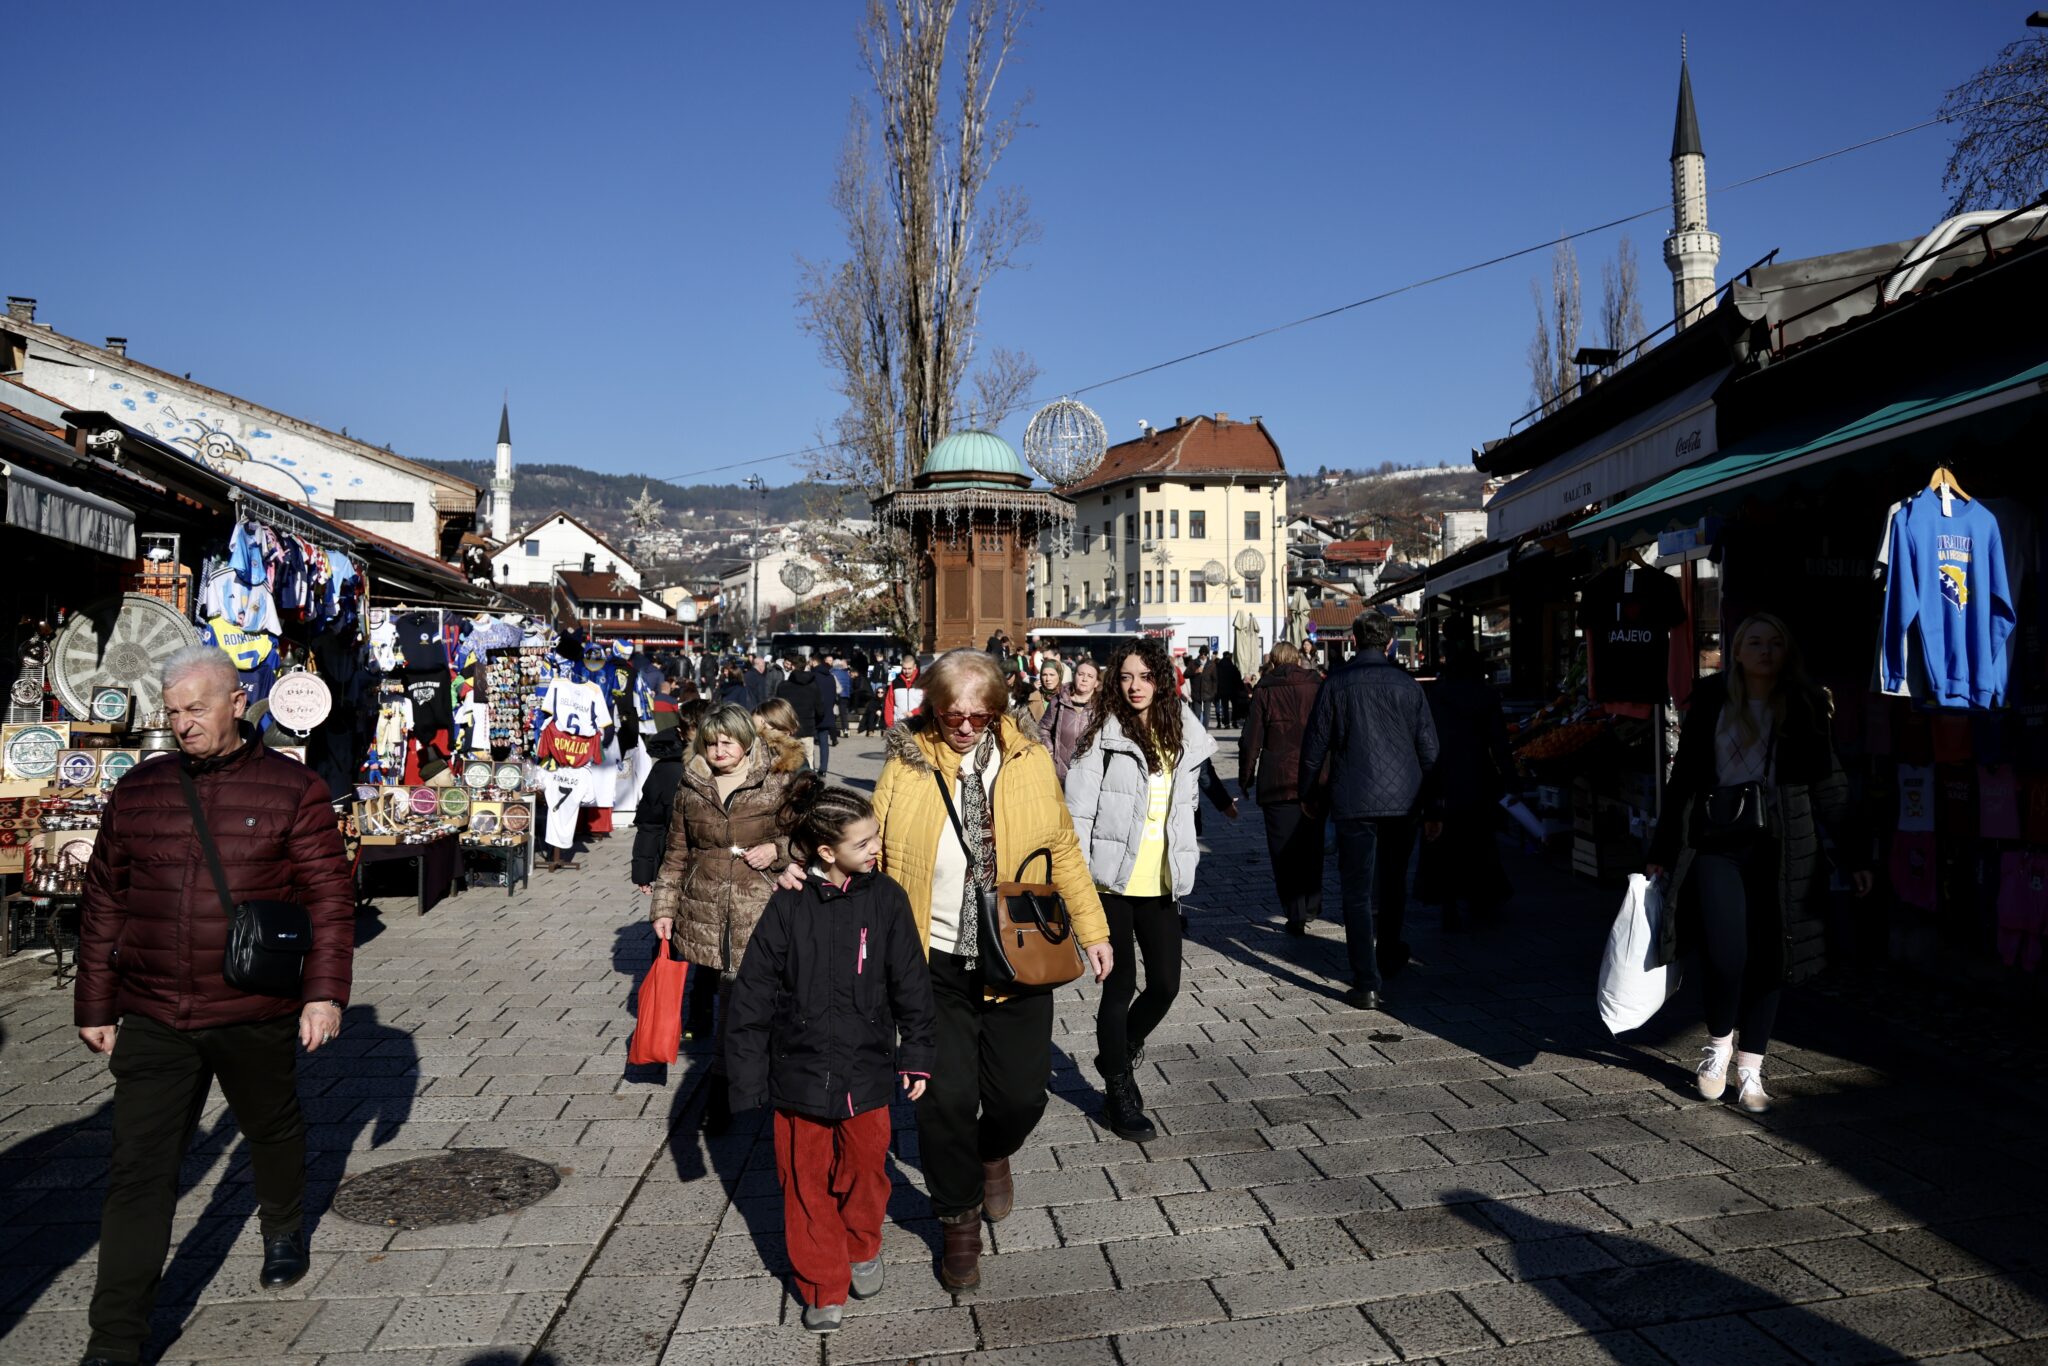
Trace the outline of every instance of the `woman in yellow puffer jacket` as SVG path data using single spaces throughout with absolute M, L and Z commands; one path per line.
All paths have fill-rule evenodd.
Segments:
M 873 798 L 883 835 L 883 870 L 905 888 L 928 955 L 937 1014 L 937 1066 L 918 1110 L 922 1166 L 944 1234 L 942 1278 L 953 1289 L 978 1284 L 982 1214 L 994 1222 L 1008 1215 L 1014 1196 L 1008 1157 L 1020 1148 L 1046 1109 L 1054 998 L 1050 992 L 1002 998 L 986 992 L 972 968 L 974 886 L 1016 879 L 1020 865 L 1042 848 L 1051 854 L 1051 880 L 1064 899 L 1096 982 L 1112 969 L 1108 925 L 1046 749 L 1006 714 L 1008 691 L 999 663 L 986 652 L 964 648 L 944 654 L 923 677 L 923 712 L 889 732 L 887 759 Z M 949 796 L 962 824 L 957 831 L 945 797 Z

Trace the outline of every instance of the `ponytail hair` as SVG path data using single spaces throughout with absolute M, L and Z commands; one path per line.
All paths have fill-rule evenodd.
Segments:
M 847 787 L 832 785 L 813 771 L 799 773 L 791 783 L 779 814 L 779 822 L 788 835 L 792 857 L 805 865 L 812 861 L 820 848 L 838 843 L 853 824 L 874 817 L 873 807 L 867 797 Z

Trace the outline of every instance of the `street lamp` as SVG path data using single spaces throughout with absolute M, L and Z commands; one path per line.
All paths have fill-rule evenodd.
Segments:
M 766 483 L 758 474 L 750 474 L 744 482 L 745 487 L 762 496 L 757 504 L 756 531 L 752 547 L 752 586 L 749 605 L 750 653 L 757 653 L 759 646 L 759 565 L 765 503 Z
M 2048 28 L 2048 10 L 2037 10 L 2028 17 L 2026 21 L 2027 26 L 2038 28 Z

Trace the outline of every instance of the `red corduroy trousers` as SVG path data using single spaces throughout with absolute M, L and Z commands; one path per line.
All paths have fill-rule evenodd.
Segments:
M 879 1254 L 882 1227 L 891 1188 L 886 1162 L 891 1135 L 890 1111 L 884 1106 L 846 1119 L 826 1121 L 778 1110 L 773 1119 L 778 1179 L 784 1192 L 786 1245 L 802 1300 L 811 1307 L 844 1304 L 850 1289 L 850 1264 L 874 1259 Z

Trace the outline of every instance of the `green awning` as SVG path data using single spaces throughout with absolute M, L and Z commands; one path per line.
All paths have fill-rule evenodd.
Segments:
M 1639 526 L 1654 525 L 1667 518 L 1691 519 L 1709 498 L 1831 460 L 2042 395 L 2048 376 L 2048 360 L 2027 364 L 2025 358 L 2006 356 L 1959 374 L 1953 372 L 1928 382 L 1921 390 L 1840 422 L 1837 412 L 1825 430 L 1800 441 L 1781 431 L 1751 438 L 1706 461 L 1673 474 L 1572 527 L 1572 538 L 1616 534 L 1624 522 Z

